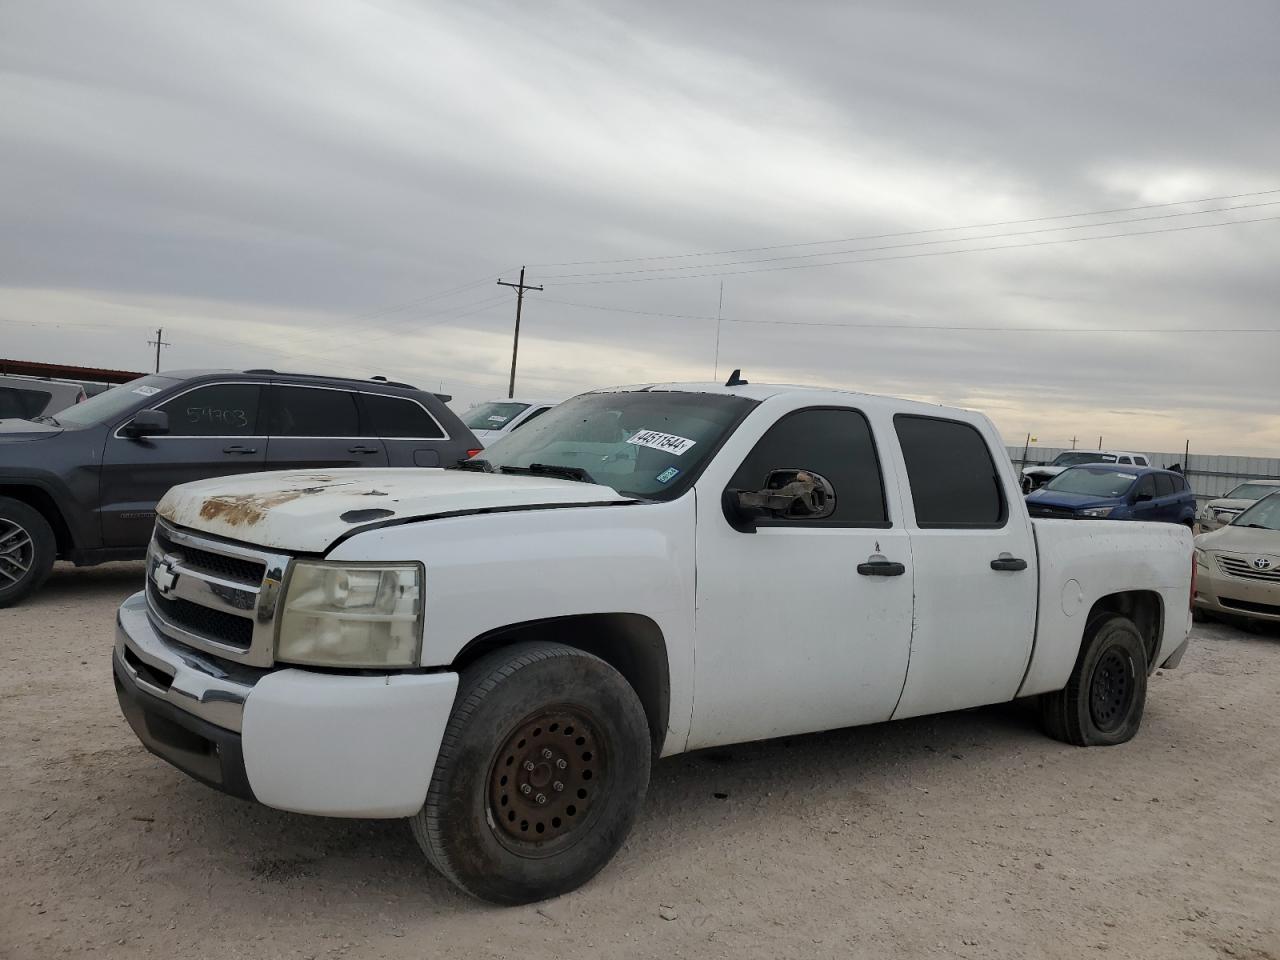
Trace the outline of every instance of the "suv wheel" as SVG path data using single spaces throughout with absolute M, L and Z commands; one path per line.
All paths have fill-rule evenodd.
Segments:
M 11 498 L 0 497 L 0 608 L 15 604 L 38 588 L 50 573 L 56 554 L 56 541 L 50 525 L 40 513 L 26 504 Z

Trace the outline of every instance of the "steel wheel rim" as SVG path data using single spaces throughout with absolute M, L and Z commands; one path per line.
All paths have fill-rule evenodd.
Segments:
M 1091 680 L 1089 700 L 1091 717 L 1095 726 L 1104 733 L 1116 731 L 1123 724 L 1127 716 L 1134 692 L 1135 676 L 1132 659 L 1118 646 L 1111 646 L 1104 651 L 1095 665 Z
M 603 794 L 609 783 L 609 761 L 598 723 L 580 706 L 563 705 L 537 711 L 516 724 L 495 755 L 488 781 L 488 813 L 495 838 L 512 853 L 531 858 L 542 858 L 562 852 L 587 834 L 603 806 Z
M 29 574 L 35 560 L 35 545 L 30 533 L 15 521 L 5 518 L 0 518 L 0 589 L 19 583 Z

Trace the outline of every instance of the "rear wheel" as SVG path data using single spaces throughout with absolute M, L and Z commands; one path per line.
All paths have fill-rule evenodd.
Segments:
M 1114 745 L 1129 741 L 1139 729 L 1145 704 L 1148 662 L 1145 643 L 1135 624 L 1124 616 L 1112 615 L 1099 618 L 1089 625 L 1076 665 L 1064 690 L 1043 694 L 1040 701 L 1043 724 L 1051 737 L 1079 746 Z
M 15 604 L 38 588 L 49 575 L 56 556 L 56 540 L 50 525 L 40 513 L 23 502 L 10 498 L 0 497 L 0 608 Z
M 651 755 L 648 724 L 640 701 L 627 681 L 603 660 L 573 648 L 543 643 L 512 646 L 484 657 L 464 671 L 425 804 L 411 822 L 414 835 L 431 863 L 460 888 L 479 898 L 502 904 L 520 904 L 556 896 L 582 885 L 608 863 L 630 831 L 648 786 Z

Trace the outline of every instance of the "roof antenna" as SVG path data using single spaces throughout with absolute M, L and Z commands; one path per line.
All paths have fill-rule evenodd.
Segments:
M 743 385 L 747 385 L 748 381 L 741 378 L 741 368 L 735 368 L 728 379 L 725 384 L 726 387 L 731 387 Z

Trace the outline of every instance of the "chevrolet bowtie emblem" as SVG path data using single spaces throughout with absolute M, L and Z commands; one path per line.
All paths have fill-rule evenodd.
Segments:
M 158 592 L 163 596 L 167 596 L 174 588 L 178 580 L 178 574 L 173 568 L 169 560 L 158 562 L 152 573 L 152 580 Z

